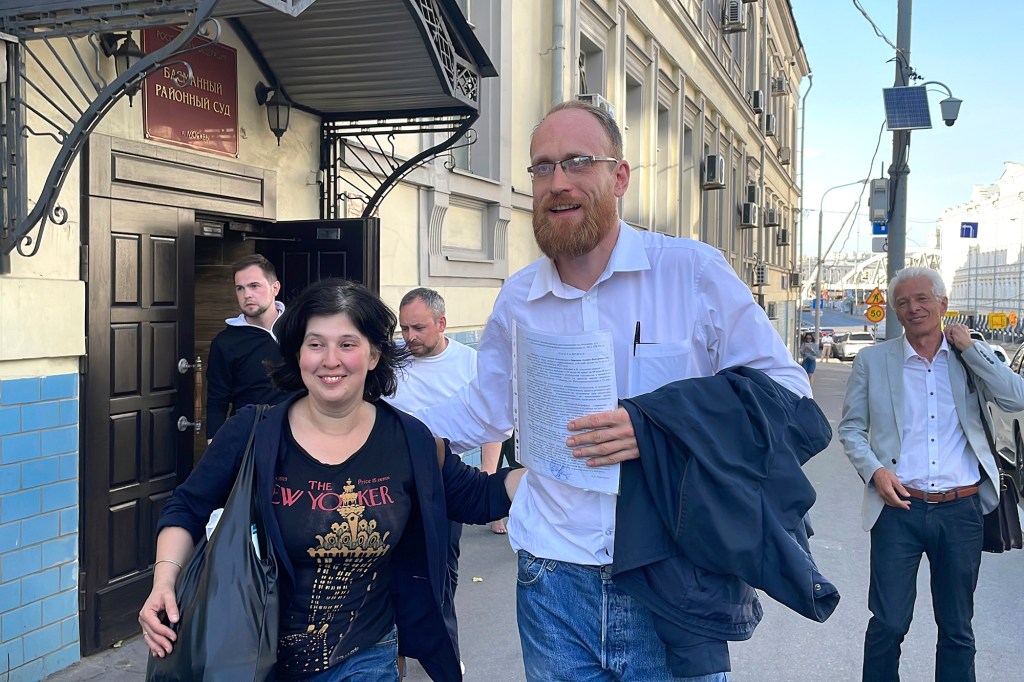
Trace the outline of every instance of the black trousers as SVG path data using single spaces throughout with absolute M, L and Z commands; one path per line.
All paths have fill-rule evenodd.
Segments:
M 898 682 L 901 645 L 910 627 L 916 598 L 916 581 L 922 555 L 927 555 L 930 567 L 930 582 L 935 620 L 938 627 L 935 670 L 936 682 L 975 682 L 975 644 L 972 626 L 974 595 L 980 569 L 983 526 L 980 498 L 976 496 L 934 505 L 912 498 L 909 511 L 885 506 L 871 531 L 869 609 L 872 614 L 866 631 L 862 681 L 867 682 Z

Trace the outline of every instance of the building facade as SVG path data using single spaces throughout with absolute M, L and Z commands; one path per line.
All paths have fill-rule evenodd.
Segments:
M 994 335 L 1018 340 L 1024 332 L 1024 163 L 1006 162 L 1003 174 L 992 184 L 974 186 L 970 201 L 946 209 L 939 221 L 944 278 L 949 287 L 949 308 L 961 320 Z M 1005 313 L 1007 327 L 990 328 L 990 313 Z M 976 233 L 970 228 L 962 231 L 962 223 L 977 224 Z
M 798 322 L 798 92 L 809 69 L 787 0 L 538 0 L 182 0 L 172 3 L 149 0 L 24 0 L 0 8 L 0 34 L 6 59 L 0 80 L 3 238 L 0 253 L 0 659 L 11 679 L 38 679 L 138 631 L 135 616 L 150 587 L 154 524 L 163 501 L 190 470 L 205 445 L 200 377 L 210 341 L 235 311 L 229 265 L 241 255 L 262 252 L 278 266 L 286 301 L 312 279 L 333 274 L 361 280 L 393 306 L 414 286 L 432 286 L 445 296 L 454 337 L 473 344 L 506 277 L 540 255 L 532 238 L 529 139 L 533 127 L 553 103 L 578 96 L 614 109 L 624 134 L 633 179 L 619 211 L 632 227 L 713 243 L 764 305 L 783 338 L 792 343 Z

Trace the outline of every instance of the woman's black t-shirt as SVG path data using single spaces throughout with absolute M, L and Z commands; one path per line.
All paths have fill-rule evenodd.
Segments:
M 295 591 L 291 603 L 283 606 L 278 652 L 278 676 L 286 681 L 306 678 L 380 641 L 394 625 L 394 610 L 390 595 L 390 559 L 404 531 L 415 501 L 412 467 L 404 432 L 396 415 L 378 406 L 374 425 L 365 444 L 342 464 L 328 465 L 315 460 L 295 440 L 286 420 L 282 448 L 287 448 L 276 476 L 272 501 L 288 554 L 295 571 Z

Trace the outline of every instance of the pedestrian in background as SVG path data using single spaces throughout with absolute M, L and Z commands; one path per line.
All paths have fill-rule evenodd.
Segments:
M 819 354 L 818 345 L 815 341 L 813 333 L 806 333 L 803 337 L 801 346 L 799 350 L 801 359 L 801 365 L 807 374 L 809 383 L 813 386 L 813 377 L 816 367 L 816 360 Z
M 416 288 L 406 293 L 399 305 L 399 327 L 412 360 L 398 372 L 398 384 L 394 396 L 382 398 L 393 406 L 408 413 L 440 403 L 470 382 L 476 375 L 476 350 L 445 335 L 447 322 L 444 298 L 437 292 L 428 288 Z M 463 525 L 454 521 L 449 524 L 447 571 L 449 597 L 443 604 L 453 622 L 456 618 L 454 598 L 458 583 L 458 566 Z M 501 442 L 483 444 L 481 451 L 481 470 L 491 474 L 497 471 Z M 500 524 L 504 534 L 504 520 L 500 519 L 491 522 Z M 404 673 L 404 660 L 400 664 Z M 458 651 L 458 640 L 454 640 Z
M 225 320 L 227 327 L 212 340 L 207 371 L 208 392 L 206 432 L 209 443 L 228 417 L 247 405 L 279 403 L 287 394 L 274 388 L 265 363 L 278 363 L 281 359 L 277 338 L 274 331 L 275 325 L 285 306 L 275 299 L 281 287 L 274 266 L 261 254 L 253 254 L 236 261 L 232 266 L 234 287 L 241 314 Z
M 848 457 L 864 481 L 863 526 L 871 533 L 868 607 L 872 615 L 865 636 L 862 678 L 864 682 L 898 681 L 901 644 L 910 627 L 916 595 L 917 576 L 922 553 L 929 558 L 934 615 L 938 628 L 935 669 L 936 682 L 971 682 L 975 681 L 974 596 L 981 560 L 984 514 L 995 508 L 999 498 L 998 474 L 984 430 L 977 389 L 1007 412 L 1024 410 L 1024 380 L 995 358 L 985 342 L 972 340 L 966 327 L 958 323 L 941 329 L 948 302 L 944 283 L 936 271 L 926 268 L 908 268 L 898 272 L 889 285 L 889 299 L 905 332 L 901 337 L 861 350 L 855 358 L 838 431 Z
M 821 357 L 823 362 L 827 362 L 832 355 L 833 344 L 834 340 L 832 334 L 823 334 L 821 341 Z

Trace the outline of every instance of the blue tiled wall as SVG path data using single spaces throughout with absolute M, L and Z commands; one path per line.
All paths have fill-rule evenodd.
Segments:
M 78 375 L 70 374 L 35 378 L 0 380 L 0 680 L 37 681 L 79 660 L 79 628 L 77 603 L 79 490 L 78 439 Z

